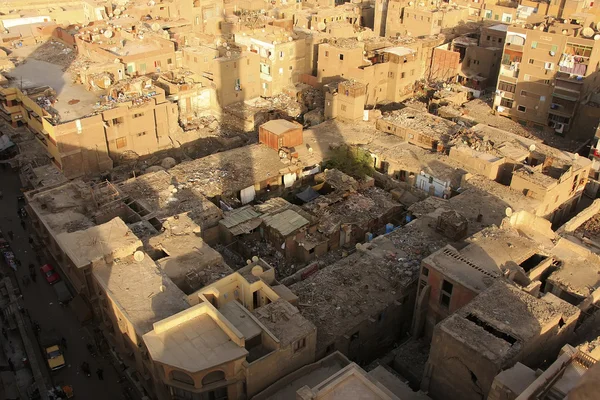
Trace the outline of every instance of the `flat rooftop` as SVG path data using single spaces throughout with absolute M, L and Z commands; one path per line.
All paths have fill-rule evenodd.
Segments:
M 153 360 L 158 362 L 176 367 L 192 373 L 220 365 L 230 361 L 245 357 L 249 353 L 246 349 L 233 341 L 230 337 L 211 316 L 207 304 L 198 304 L 169 318 L 155 325 L 153 330 L 144 335 L 143 339 Z
M 282 298 L 254 310 L 252 313 L 280 342 L 281 347 L 286 347 L 292 343 L 303 338 L 316 331 L 315 325 L 304 317 L 297 308 Z
M 295 398 L 297 390 L 305 386 L 312 387 L 316 386 L 320 383 L 332 376 L 351 363 L 343 354 L 336 351 L 316 362 L 303 367 L 292 374 L 287 375 L 270 386 L 256 396 L 257 400 L 287 400 Z
M 451 246 L 447 246 L 439 250 L 428 257 L 423 261 L 427 266 L 434 269 L 476 292 L 480 292 L 493 284 L 495 280 L 501 276 L 499 269 L 495 266 L 484 263 L 481 265 L 476 264 L 465 256 L 460 252 Z
M 53 188 L 30 192 L 27 195 L 28 199 L 28 203 L 34 210 L 48 229 L 56 234 L 64 232 L 72 232 L 89 228 L 95 225 L 90 212 L 95 207 L 90 192 L 90 186 L 80 180 L 73 180 L 63 185 Z
M 387 237 L 379 237 L 366 245 L 369 250 L 356 252 L 321 270 L 309 278 L 294 284 L 290 288 L 299 298 L 300 310 L 303 316 L 312 322 L 317 328 L 317 352 L 323 349 L 335 338 L 343 334 L 371 316 L 377 315 L 402 294 L 402 288 L 406 287 L 415 279 L 412 275 L 412 266 L 397 260 L 405 256 L 403 252 L 395 247 Z
M 552 255 L 560 261 L 560 267 L 552 273 L 547 279 L 564 290 L 572 294 L 581 298 L 585 298 L 591 295 L 596 289 L 600 287 L 600 256 L 576 245 L 572 244 L 569 240 L 562 238 L 552 250 Z
M 422 111 L 410 107 L 406 107 L 402 109 L 388 113 L 381 118 L 397 126 L 408 128 L 431 137 L 443 140 L 457 132 L 460 127 L 455 123 Z
M 506 228 L 489 227 L 475 234 L 467 239 L 470 244 L 460 251 L 461 255 L 469 259 L 478 265 L 485 265 L 490 267 L 501 273 L 506 267 L 507 263 L 512 262 L 520 265 L 534 255 L 541 252 L 538 244 L 534 241 L 520 234 L 516 229 Z
M 172 175 L 165 171 L 157 171 L 126 180 L 118 185 L 119 192 L 138 202 L 146 209 L 151 212 L 151 216 L 161 219 L 187 212 L 190 218 L 202 228 L 214 227 L 222 217 L 222 211 L 188 182 L 175 183 Z
M 168 171 L 174 177 L 177 183 L 184 183 L 192 190 L 209 198 L 221 195 L 234 194 L 241 190 L 260 182 L 275 178 L 279 175 L 281 170 L 287 170 L 288 166 L 281 162 L 277 151 L 260 144 L 256 144 L 214 154 L 206 157 L 179 164 Z
M 186 309 L 189 305 L 185 300 L 185 295 L 162 271 L 149 256 L 145 255 L 141 261 L 137 261 L 131 256 L 117 260 L 111 263 L 100 263 L 93 267 L 92 272 L 96 280 L 104 289 L 108 295 L 115 303 L 133 326 L 137 334 L 141 336 L 152 330 L 153 324 Z
M 578 314 L 579 310 L 575 307 L 549 294 L 539 299 L 523 291 L 503 280 L 498 280 L 495 284 L 482 292 L 467 305 L 438 324 L 439 329 L 456 338 L 465 346 L 484 357 L 501 366 L 523 350 L 533 340 L 540 335 L 549 324 L 557 324 L 561 318 L 570 319 Z
M 104 224 L 94 226 L 87 229 L 73 232 L 63 232 L 56 236 L 56 240 L 65 253 L 76 267 L 80 268 L 94 264 L 102 260 L 106 261 L 106 258 L 115 259 L 132 255 L 136 250 L 142 246 L 142 243 L 122 220 L 117 217 Z
M 66 122 L 85 117 L 95 111 L 95 105 L 100 99 L 98 94 L 86 90 L 84 86 L 79 84 L 73 83 L 73 78 L 69 72 L 65 72 L 60 65 L 58 65 L 28 57 L 25 62 L 18 65 L 13 69 L 4 74 L 12 79 L 8 82 L 10 87 L 22 88 L 26 91 L 41 86 L 50 86 L 56 93 L 56 100 L 47 110 L 51 114 L 56 115 L 59 122 Z M 77 101 L 75 105 L 68 104 L 72 102 Z M 43 104 L 40 98 L 39 104 Z
M 137 40 L 134 41 L 130 40 L 125 40 L 125 46 L 121 47 L 122 46 L 105 47 L 104 49 L 108 51 L 116 56 L 120 57 L 129 56 L 156 51 L 160 51 L 162 47 L 152 42 L 144 42 Z
M 290 130 L 299 129 L 303 129 L 302 125 L 298 123 L 289 121 L 284 119 L 278 119 L 276 120 L 271 120 L 261 125 L 261 128 L 268 130 L 268 131 L 277 135 L 280 135 Z

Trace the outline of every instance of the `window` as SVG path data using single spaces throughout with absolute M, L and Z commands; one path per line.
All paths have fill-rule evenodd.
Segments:
M 172 59 L 170 58 L 167 59 L 167 64 L 170 64 L 168 65 L 172 64 Z
M 343 54 L 339 54 L 339 60 L 344 60 L 344 55 Z
M 499 81 L 498 86 L 498 90 L 507 92 L 511 93 L 515 93 L 516 89 L 516 85 L 507 82 Z
M 123 123 L 124 121 L 125 120 L 121 117 L 117 118 L 113 118 L 112 121 L 112 125 L 118 125 Z
M 405 78 L 405 72 L 401 72 L 401 79 Z
M 393 72 L 389 72 L 388 75 L 389 78 L 394 78 L 394 73 Z
M 556 53 L 558 49 L 558 46 L 556 45 L 552 45 L 551 50 L 552 53 Z
M 342 111 L 346 111 L 346 105 L 341 105 L 341 109 Z
M 528 62 L 530 64 L 534 64 L 535 60 L 533 59 L 529 59 Z
M 280 59 L 283 60 L 284 56 L 284 52 L 282 51 L 280 51 L 279 54 Z
M 428 276 L 429 274 L 429 269 L 427 267 L 423 267 L 422 270 L 422 275 L 424 276 Z
M 295 353 L 301 350 L 306 347 L 306 338 L 303 338 L 293 343 L 293 349 L 294 353 Z
M 198 62 L 198 58 L 196 57 L 194 57 L 194 62 L 197 63 Z
M 526 112 L 526 107 L 522 105 L 518 105 L 517 108 L 518 111 L 521 112 Z
M 171 371 L 171 379 L 178 382 L 194 386 L 194 382 L 193 378 L 184 372 L 176 370 L 172 370 L 174 371 Z
M 136 119 L 137 118 L 143 117 L 145 115 L 142 113 L 135 113 L 132 118 Z
M 413 68 L 410 72 L 410 75 L 413 76 L 414 76 L 415 71 Z
M 141 137 L 146 135 L 148 133 L 146 132 L 141 132 L 136 135 L 139 137 Z
M 492 37 L 488 35 L 486 39 L 486 40 L 490 41 L 491 38 Z
M 155 69 L 156 68 L 160 68 L 161 66 L 161 61 L 158 60 L 154 62 Z
M 551 62 L 545 62 L 544 67 L 547 70 L 553 70 L 554 68 L 554 64 Z
M 127 145 L 127 139 L 126 137 L 116 138 L 116 145 L 117 149 L 126 147 Z
M 203 377 L 202 381 L 202 385 L 204 386 L 212 384 L 221 381 L 225 380 L 225 374 L 223 371 L 217 370 L 209 373 Z
M 268 85 L 266 82 L 263 82 L 262 85 L 263 89 L 268 89 L 269 86 Z
M 499 20 L 499 15 L 495 14 L 497 15 L 494 15 L 494 20 Z
M 500 104 L 500 106 L 507 108 L 512 108 L 513 106 L 513 100 L 505 98 L 502 98 Z
M 537 48 L 537 43 L 538 45 L 537 41 L 533 41 L 531 44 L 531 48 L 533 49 Z
M 440 298 L 440 303 L 443 307 L 448 308 L 449 308 L 452 293 L 453 289 L 453 284 L 445 280 L 444 279 L 442 286 L 442 288 Z
M 325 57 L 328 57 L 329 56 L 329 52 L 327 51 L 325 51 Z

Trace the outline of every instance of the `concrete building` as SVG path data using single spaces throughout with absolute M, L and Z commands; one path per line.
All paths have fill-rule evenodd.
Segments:
M 436 151 L 442 151 L 449 146 L 450 139 L 459 131 L 460 126 L 452 122 L 428 113 L 424 113 L 411 107 L 407 107 L 400 110 L 392 112 L 377 120 L 376 125 L 377 129 L 394 135 L 407 142 L 426 149 Z
M 494 109 L 500 114 L 541 130 L 552 130 L 561 136 L 567 134 L 574 123 L 581 103 L 586 101 L 591 93 L 597 92 L 599 84 L 595 81 L 596 65 L 600 60 L 599 44 L 590 37 L 594 35 L 594 30 L 584 28 L 582 24 L 562 24 L 557 21 L 548 19 L 533 25 L 533 29 L 512 26 L 508 29 L 494 104 Z
M 424 400 L 429 399 L 425 394 L 414 392 L 401 380 L 383 366 L 379 366 L 367 373 L 356 364 L 349 361 L 344 355 L 337 351 L 316 362 L 305 366 L 294 373 L 283 378 L 254 397 L 255 400 L 266 400 L 287 399 L 295 394 L 296 398 L 304 400 L 315 399 L 341 399 L 352 398 L 360 396 L 371 399 L 399 399 Z
M 292 33 L 282 30 L 276 30 L 272 32 L 251 32 L 235 35 L 235 43 L 246 46 L 248 50 L 260 56 L 260 64 L 258 68 L 260 79 L 260 96 L 270 97 L 280 93 L 286 88 L 299 82 L 300 75 L 311 72 L 312 67 L 307 65 L 306 54 L 306 35 L 302 33 Z
M 577 398 L 578 386 L 588 377 L 596 372 L 592 370 L 598 361 L 586 353 L 569 345 L 564 345 L 559 355 L 553 363 L 540 374 L 519 362 L 512 367 L 498 374 L 494 380 L 487 399 L 494 400 L 506 399 L 533 400 L 541 393 L 546 393 L 546 396 L 553 396 L 563 398 Z
M 463 139 L 470 135 L 476 135 L 471 139 L 457 145 L 450 150 L 450 158 L 460 162 L 469 172 L 484 176 L 509 187 L 514 191 L 523 193 L 526 197 L 536 201 L 535 214 L 551 221 L 557 226 L 564 222 L 565 218 L 573 213 L 583 193 L 591 168 L 591 161 L 571 153 L 559 151 L 549 146 L 503 131 L 479 123 L 469 131 Z
M 400 0 L 402 1 L 389 1 L 386 14 L 385 23 L 385 37 L 392 37 L 408 35 L 416 37 L 421 36 L 428 36 L 442 33 L 468 21 L 469 13 L 469 8 L 461 6 L 451 5 L 432 6 L 429 4 Z
M 406 332 L 410 324 L 416 280 L 403 271 L 408 270 L 411 266 L 405 267 L 395 260 L 403 254 L 402 250 L 386 237 L 379 237 L 369 243 L 359 246 L 357 252 L 314 274 L 306 279 L 294 284 L 290 288 L 299 298 L 299 307 L 303 316 L 314 323 L 317 328 L 317 339 L 316 354 L 318 358 L 337 350 L 356 362 L 368 362 L 383 352 Z
M 4 118 L 16 125 L 23 124 L 34 133 L 42 145 L 46 148 L 53 163 L 69 178 L 102 173 L 113 168 L 113 162 L 118 163 L 125 153 L 134 153 L 138 155 L 147 155 L 171 146 L 169 135 L 177 121 L 177 111 L 173 104 L 166 101 L 164 92 L 161 88 L 154 86 L 151 79 L 141 77 L 129 80 L 125 80 L 109 85 L 102 95 L 87 91 L 80 85 L 64 82 L 59 95 L 50 87 L 40 88 L 33 87 L 26 90 L 15 87 L 4 88 L 0 97 Z M 70 94 L 79 98 L 76 108 L 56 100 Z M 14 74 L 28 74 L 26 70 L 17 70 Z M 30 78 L 44 80 L 43 76 Z
M 380 39 L 360 42 L 354 39 L 340 39 L 334 42 L 319 45 L 317 76 L 318 82 L 327 83 L 341 79 L 354 80 L 369 87 L 365 97 L 365 103 L 371 105 L 386 101 L 402 101 L 413 93 L 414 82 L 421 77 L 422 71 L 417 51 L 407 47 L 393 45 Z
M 535 369 L 551 354 L 556 354 L 573 333 L 580 311 L 575 307 L 559 299 L 550 293 L 539 299 L 518 289 L 511 284 L 503 281 L 498 281 L 468 304 L 436 326 L 433 336 L 431 350 L 422 386 L 433 399 L 455 398 L 468 399 L 478 399 L 487 397 L 497 374 L 518 362 Z
M 314 325 L 302 317 L 295 306 L 286 300 L 295 301 L 294 296 L 274 279 L 274 270 L 260 261 L 205 287 L 188 297 L 191 308 L 154 324 L 153 329 L 142 337 L 154 364 L 159 398 L 168 398 L 216 396 L 231 398 L 250 397 L 287 374 L 315 360 L 316 331 Z M 194 340 L 188 338 L 193 332 Z

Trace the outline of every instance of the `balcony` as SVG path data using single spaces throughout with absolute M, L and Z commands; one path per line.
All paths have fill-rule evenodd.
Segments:
M 507 77 L 516 78 L 518 78 L 519 70 L 518 65 L 513 64 L 511 65 L 502 64 L 500 68 L 500 75 Z

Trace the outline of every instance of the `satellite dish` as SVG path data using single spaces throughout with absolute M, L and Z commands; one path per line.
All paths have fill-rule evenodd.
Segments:
M 227 42 L 223 42 L 222 45 L 222 47 L 227 48 L 228 45 Z
M 256 256 L 253 256 L 252 259 L 253 262 L 258 262 L 259 260 L 260 259 Z
M 138 262 L 139 262 L 143 261 L 145 256 L 143 252 L 141 251 L 135 251 L 134 254 L 134 260 Z
M 590 38 L 594 36 L 594 31 L 593 29 L 589 27 L 585 27 L 582 31 L 582 36 L 587 37 L 585 38 Z
M 161 28 L 160 24 L 155 22 L 151 26 L 152 31 L 157 32 Z
M 573 155 L 575 160 L 578 160 L 579 156 L 579 154 L 578 153 L 574 153 L 574 155 Z
M 413 0 L 412 2 L 411 0 L 408 4 L 410 5 L 408 6 L 413 6 L 414 4 Z
M 115 33 L 111 30 L 106 30 L 103 35 L 107 38 L 112 38 L 114 34 Z
M 326 24 L 322 22 L 320 22 L 317 24 L 317 28 L 322 31 L 326 29 Z
M 597 35 L 594 35 L 593 39 L 596 40 L 600 40 L 600 34 L 595 34 Z
M 233 54 L 229 51 L 227 51 L 226 54 L 227 57 L 231 57 L 231 54 Z
M 293 37 L 289 36 L 288 39 L 289 42 L 292 42 L 294 40 Z
M 529 147 L 529 151 L 532 152 L 534 152 L 536 150 L 536 146 L 535 144 L 531 144 Z
M 513 212 L 512 208 L 511 207 L 507 207 L 505 210 L 505 215 L 508 217 L 512 216 Z
M 114 10 L 114 15 L 118 16 L 119 15 L 122 13 L 121 9 L 118 9 L 118 8 Z
M 215 43 L 216 43 L 216 46 L 221 46 L 222 43 L 220 39 L 217 39 Z

